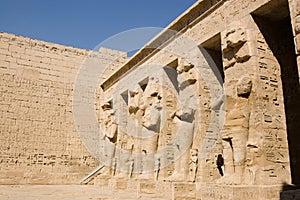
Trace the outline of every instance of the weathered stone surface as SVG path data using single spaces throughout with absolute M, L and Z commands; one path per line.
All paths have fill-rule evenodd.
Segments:
M 135 179 L 164 180 L 168 182 L 179 182 L 183 184 L 196 182 L 203 183 L 217 183 L 230 188 L 230 185 L 271 185 L 276 185 L 291 182 L 289 163 L 287 132 L 285 121 L 284 95 L 282 83 L 282 74 L 279 53 L 273 44 L 272 28 L 261 22 L 262 18 L 273 18 L 280 23 L 288 13 L 288 10 L 279 12 L 287 12 L 273 16 L 271 11 L 279 8 L 285 2 L 238 2 L 245 6 L 239 11 L 237 1 L 231 1 L 214 9 L 206 16 L 190 27 L 189 31 L 182 32 L 198 44 L 205 43 L 204 47 L 214 51 L 218 50 L 221 55 L 220 60 L 214 60 L 218 65 L 220 71 L 224 70 L 225 80 L 223 84 L 225 95 L 211 100 L 207 94 L 212 92 L 211 88 L 214 83 L 205 79 L 209 70 L 202 74 L 205 62 L 198 57 L 198 63 L 168 52 L 158 52 L 145 60 L 143 65 L 137 66 L 128 77 L 124 77 L 115 85 L 111 86 L 111 91 L 106 88 L 109 84 L 104 87 L 103 96 L 109 100 L 114 92 L 121 94 L 118 84 L 122 85 L 122 81 L 131 80 L 129 88 L 122 88 L 123 91 L 131 91 L 129 101 L 129 108 L 122 111 L 141 125 L 146 112 L 138 106 L 141 97 L 145 92 L 133 85 L 144 81 L 148 77 L 137 74 L 147 74 L 150 78 L 152 73 L 145 67 L 150 64 L 157 64 L 161 66 L 171 66 L 172 74 L 168 74 L 171 84 L 176 90 L 173 101 L 165 99 L 170 87 L 154 87 L 151 97 L 160 96 L 159 107 L 163 113 L 171 101 L 173 112 L 165 114 L 168 130 L 158 128 L 156 123 L 151 123 L 143 127 L 152 129 L 157 135 L 154 140 L 136 140 L 132 144 L 142 147 L 144 142 L 148 146 L 154 145 L 159 147 L 150 149 L 156 154 L 147 162 L 135 160 L 134 167 L 156 166 L 154 172 L 150 172 L 151 176 L 143 170 L 137 170 L 143 176 L 135 175 L 130 179 Z M 241 187 L 224 196 L 235 199 L 242 198 L 255 199 L 259 198 L 274 199 L 278 198 L 279 190 L 269 195 L 259 191 L 259 187 L 249 188 L 242 186 Z M 164 49 L 168 51 L 173 50 L 179 45 L 187 54 L 196 55 L 190 48 L 175 39 Z M 149 121 L 151 115 L 156 122 L 160 119 L 164 122 L 163 115 L 154 109 L 146 115 Z M 209 117 L 224 116 L 224 123 L 210 125 Z M 203 40 L 221 31 L 219 41 L 212 40 L 215 44 Z M 167 155 L 160 155 L 159 151 L 165 144 L 169 149 Z M 164 169 L 158 169 L 169 160 L 174 160 L 174 164 L 170 164 Z M 181 145 L 189 142 L 191 146 L 180 152 Z M 182 135 L 178 141 L 173 133 L 177 131 Z M 170 145 L 164 141 L 165 134 L 170 138 L 166 141 L 173 141 Z M 211 109 L 217 112 L 208 114 L 204 111 Z M 216 54 L 211 53 L 212 59 L 217 59 Z M 116 77 L 108 78 L 107 83 L 111 81 Z M 217 197 L 211 197 L 218 199 L 223 198 L 221 194 Z M 255 13 L 255 17 L 250 16 L 250 12 Z M 195 98 L 195 107 L 191 102 Z M 232 5 L 229 13 L 229 7 L 224 5 Z M 206 106 L 201 107 L 204 100 Z M 220 115 L 223 110 L 226 115 Z M 159 77 L 156 84 L 160 84 Z M 134 132 L 139 130 L 130 128 Z M 162 83 L 168 82 L 168 78 Z M 190 137 L 194 138 L 190 143 Z M 223 18 L 219 17 L 222 12 Z M 175 157 L 180 153 L 180 157 Z M 216 186 L 211 186 L 216 190 Z
M 169 26 L 183 34 L 170 39 L 162 33 L 154 42 L 165 43 L 163 49 L 147 54 L 143 51 L 122 65 L 126 59 L 123 53 L 105 49 L 99 51 L 104 58 L 103 65 L 108 66 L 100 78 L 97 94 L 97 102 L 93 102 L 98 118 L 98 122 L 103 129 L 100 142 L 100 163 L 105 166 L 91 178 L 90 183 L 111 191 L 135 192 L 137 198 L 170 199 L 279 199 L 284 184 L 297 183 L 299 174 L 298 170 L 299 148 L 295 143 L 299 138 L 296 133 L 299 116 L 296 103 L 299 96 L 299 51 L 299 2 L 295 0 L 286 1 L 266 0 L 262 1 L 232 0 L 228 1 L 216 0 L 204 0 L 199 2 Z M 3 122 L 1 128 L 3 140 L 0 166 L 4 168 L 1 181 L 12 183 L 41 183 L 51 175 L 57 181 L 62 181 L 62 174 L 66 174 L 65 183 L 76 179 L 67 173 L 72 172 L 75 177 L 82 176 L 98 164 L 83 147 L 75 131 L 71 114 L 72 85 L 81 60 L 87 56 L 87 51 L 63 47 L 16 36 L 2 33 L 1 37 L 0 66 L 3 73 L 1 114 Z M 19 140 L 24 140 L 38 148 L 29 147 Z M 289 193 L 282 193 L 286 198 L 290 198 Z M 50 159 L 49 168 L 45 159 Z M 92 131 L 90 126 L 84 130 Z M 65 154 L 59 155 L 62 150 Z M 33 165 L 39 168 L 28 167 Z
M 75 79 L 81 64 L 90 51 L 40 41 L 11 34 L 5 33 L 0 33 L 0 45 L 1 65 L 0 72 L 1 76 L 0 87 L 1 134 L 0 138 L 1 142 L 0 147 L 0 165 L 1 169 L 0 184 L 57 184 L 76 183 L 98 165 L 98 161 L 90 155 L 83 145 L 75 128 L 72 107 L 72 98 Z M 108 61 L 112 52 L 102 50 Z M 108 137 L 111 138 L 113 134 L 113 128 L 111 124 Z

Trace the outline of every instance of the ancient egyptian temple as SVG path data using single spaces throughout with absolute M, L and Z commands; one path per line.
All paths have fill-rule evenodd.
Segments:
M 137 195 L 131 199 L 193 199 L 197 200 L 246 199 L 278 200 L 300 199 L 300 192 L 296 188 L 300 183 L 300 104 L 299 70 L 300 66 L 300 0 L 199 0 L 131 57 L 121 51 L 104 48 L 94 51 L 74 48 L 6 33 L 0 33 L 0 96 L 1 100 L 0 109 L 0 184 L 81 184 L 94 185 L 103 190 L 131 192 Z

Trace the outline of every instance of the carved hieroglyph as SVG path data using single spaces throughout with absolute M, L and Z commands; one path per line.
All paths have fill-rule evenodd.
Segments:
M 175 164 L 175 169 L 171 177 L 168 178 L 168 180 L 177 181 L 182 181 L 187 180 L 188 171 L 189 167 L 190 153 L 190 149 L 194 138 L 195 126 L 195 113 L 197 109 L 197 104 L 193 95 L 192 95 L 198 88 L 194 85 L 197 81 L 197 73 L 194 66 L 190 63 L 185 60 L 186 59 L 181 59 L 177 68 L 178 74 L 179 94 L 179 98 L 184 105 L 182 109 L 177 111 L 174 116 L 174 121 L 179 125 L 178 138 L 179 141 L 175 141 L 174 146 L 175 150 L 175 154 L 182 154 Z M 194 169 L 197 168 L 197 164 L 194 164 Z M 196 173 L 196 169 L 192 170 Z
M 249 129 L 249 125 L 250 109 L 248 99 L 251 91 L 252 85 L 251 79 L 248 77 L 242 77 L 239 81 L 237 85 L 237 99 L 233 107 L 227 114 L 222 136 L 223 144 L 223 155 L 226 163 L 225 168 L 225 175 L 222 179 L 228 183 L 240 183 L 244 172 L 244 166 L 246 158 L 246 148 L 248 136 Z
M 225 94 L 216 92 L 219 87 L 207 88 L 209 80 L 205 80 L 200 74 L 209 74 L 202 62 L 196 64 L 181 57 L 172 57 L 171 64 L 157 67 L 141 66 L 132 71 L 119 81 L 115 87 L 104 92 L 103 96 L 104 102 L 111 102 L 114 112 L 107 117 L 105 139 L 116 147 L 110 151 L 112 172 L 118 178 L 130 178 L 138 180 L 143 179 L 163 181 L 186 182 L 217 183 L 226 185 L 230 184 L 278 184 L 284 182 L 289 182 L 288 178 L 289 171 L 288 167 L 287 142 L 284 136 L 285 131 L 283 99 L 278 94 L 282 93 L 280 78 L 280 67 L 277 60 L 269 49 L 266 41 L 251 17 L 244 18 L 245 23 L 235 22 L 229 25 L 221 34 L 221 46 L 225 79 L 224 86 Z M 213 92 L 217 93 L 214 98 L 210 96 Z M 219 121 L 224 116 L 225 122 Z M 116 121 L 110 122 L 110 118 Z
M 246 147 L 249 134 L 249 121 L 252 108 L 251 105 L 252 97 L 251 93 L 253 88 L 253 82 L 251 77 L 253 73 L 251 66 L 252 63 L 250 59 L 253 55 L 253 51 L 251 48 L 252 42 L 250 32 L 250 30 L 246 28 L 239 23 L 236 22 L 231 24 L 223 34 L 223 61 L 225 72 L 228 83 L 231 82 L 231 86 L 227 87 L 225 83 L 226 103 L 226 116 L 224 125 L 221 136 L 222 140 L 224 163 L 224 176 L 218 180 L 219 183 L 230 184 L 242 184 L 244 177 L 247 149 Z M 234 68 L 239 68 L 241 67 L 246 67 L 250 68 L 249 71 L 239 77 L 233 77 Z
M 246 23 L 248 27 L 236 22 L 231 24 L 223 34 L 222 43 L 225 73 L 226 113 L 225 123 L 222 132 L 222 140 L 224 163 L 224 176 L 218 180 L 218 183 L 227 184 L 278 184 L 284 182 L 289 182 L 288 175 L 289 171 L 288 167 L 287 142 L 286 137 L 282 137 L 280 133 L 285 128 L 283 119 L 280 113 L 284 111 L 282 103 L 282 98 L 278 99 L 277 93 L 282 90 L 282 86 L 277 84 L 277 79 L 280 75 L 280 67 L 277 60 L 269 49 L 268 45 L 250 17 Z M 268 77 L 272 77 L 271 83 L 267 83 L 263 90 L 261 81 L 265 81 Z M 277 114 L 273 116 L 269 115 L 270 110 L 277 110 Z M 272 103 L 267 100 L 272 97 L 275 102 Z M 265 73 L 269 70 L 270 74 Z M 280 137 L 279 141 L 276 137 Z
M 104 139 L 116 146 L 114 151 L 111 145 L 109 150 L 107 150 L 107 159 L 111 159 L 109 166 L 113 168 L 111 172 L 119 178 L 154 179 L 154 180 L 163 179 L 170 181 L 195 181 L 198 167 L 198 149 L 191 149 L 195 134 L 198 127 L 195 122 L 199 114 L 199 107 L 195 93 L 198 89 L 198 74 L 193 64 L 184 59 L 178 59 L 178 66 L 168 70 L 172 70 L 176 77 L 169 79 L 170 74 L 162 68 L 158 74 L 151 75 L 135 80 L 140 80 L 133 84 L 127 85 L 120 84 L 119 91 L 112 96 L 108 97 L 110 104 L 106 102 L 102 105 L 103 113 L 104 133 Z M 170 166 L 173 166 L 171 173 L 164 171 L 160 171 L 166 166 L 171 169 Z M 113 104 L 114 112 L 111 111 L 112 106 L 108 106 Z

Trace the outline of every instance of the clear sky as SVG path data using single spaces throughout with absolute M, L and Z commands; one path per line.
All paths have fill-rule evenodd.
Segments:
M 0 31 L 6 32 L 55 43 L 87 49 L 92 49 L 101 42 L 110 37 L 121 32 L 134 28 L 149 27 L 165 27 L 194 3 L 198 0 L 1 0 L 0 7 Z

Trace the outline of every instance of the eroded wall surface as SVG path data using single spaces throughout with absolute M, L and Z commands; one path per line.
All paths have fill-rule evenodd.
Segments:
M 298 141 L 297 128 L 299 119 L 296 102 L 299 96 L 298 71 L 291 17 L 288 1 L 239 1 L 232 0 L 228 1 L 200 1 L 206 5 L 199 7 L 199 17 L 181 32 L 183 36 L 178 36 L 164 45 L 162 50 L 156 52 L 143 60 L 141 64 L 134 67 L 124 76 L 120 76 L 116 83 L 113 76 L 104 83 L 100 111 L 109 116 L 99 120 L 107 129 L 102 142 L 110 144 L 104 159 L 112 160 L 107 165 L 107 169 L 100 172 L 95 180 L 96 183 L 116 189 L 133 190 L 155 196 L 161 187 L 166 192 L 159 197 L 166 197 L 171 193 L 173 199 L 188 197 L 192 199 L 199 198 L 208 199 L 231 198 L 254 198 L 279 199 L 280 185 L 297 182 L 297 156 L 298 148 L 294 142 Z M 221 82 L 209 72 L 210 62 L 195 53 L 191 44 L 184 37 L 190 38 L 197 46 L 202 46 L 220 72 Z M 221 117 L 225 111 L 223 125 L 218 124 L 216 119 Z M 148 133 L 152 136 L 142 140 L 140 136 Z M 218 93 L 221 86 L 224 93 Z M 188 143 L 188 149 L 181 146 Z M 185 150 L 178 158 L 181 149 Z M 265 186 L 265 190 L 261 188 L 257 186 Z M 217 94 L 220 98 L 213 98 Z M 167 150 L 162 153 L 162 148 Z M 221 192 L 215 195 L 215 191 Z
M 0 172 L 0 184 L 56 184 L 77 183 L 98 165 L 98 161 L 92 157 L 82 142 L 78 134 L 74 123 L 72 105 L 72 100 L 74 83 L 80 67 L 84 60 L 90 52 L 89 50 L 78 49 L 61 45 L 36 40 L 6 33 L 0 33 L 0 71 L 1 75 L 0 108 Z M 103 67 L 112 62 L 113 58 L 118 53 L 107 49 L 101 49 L 101 61 L 99 67 Z M 83 84 L 82 90 L 88 90 Z
M 117 65 L 112 64 L 116 54 L 123 54 L 103 49 L 103 64 L 110 66 L 99 79 L 98 95 L 94 104 L 98 118 L 97 124 L 86 123 L 82 130 L 88 133 L 95 126 L 101 125 L 103 132 L 94 142 L 99 142 L 99 157 L 105 167 L 96 173 L 88 182 L 98 184 L 109 190 L 133 191 L 150 197 L 170 199 L 223 199 L 279 199 L 283 184 L 298 183 L 299 137 L 297 133 L 299 121 L 298 107 L 299 90 L 298 25 L 298 2 L 283 0 L 263 0 L 259 1 L 237 0 L 204 0 L 191 10 L 195 15 L 186 15 L 188 26 L 180 30 L 182 34 L 169 41 L 159 50 L 147 56 L 142 53 L 133 59 L 142 63 L 135 66 L 119 65 L 127 59 L 123 56 Z M 2 144 L 3 157 L 1 167 L 4 172 L 2 180 L 36 183 L 53 174 L 53 183 L 75 180 L 88 172 L 98 164 L 85 149 L 77 135 L 72 119 L 72 88 L 78 66 L 87 55 L 88 51 L 69 48 L 2 33 L 1 43 L 3 80 L 3 88 L 2 137 L 6 138 Z M 177 20 L 174 27 L 185 27 L 184 21 Z M 85 81 L 81 88 L 85 90 Z M 20 98 L 23 94 L 28 97 Z M 84 95 L 81 100 L 86 101 Z

